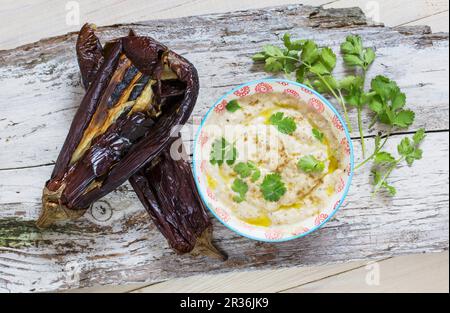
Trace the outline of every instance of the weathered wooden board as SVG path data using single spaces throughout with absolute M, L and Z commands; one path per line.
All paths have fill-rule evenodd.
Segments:
M 229 261 L 223 263 L 201 258 L 179 257 L 174 254 L 151 223 L 127 183 L 101 201 L 80 221 L 57 226 L 48 231 L 40 232 L 33 226 L 39 210 L 42 186 L 49 176 L 75 110 L 83 94 L 74 52 L 76 33 L 50 39 L 9 51 L 0 52 L 0 228 L 0 291 L 45 291 L 105 284 L 159 281 L 193 274 L 342 262 L 410 253 L 443 251 L 448 249 L 448 145 L 449 104 L 448 99 L 448 34 L 431 34 L 426 27 L 394 29 L 368 24 L 359 9 L 327 10 L 300 6 L 140 23 L 132 26 L 138 33 L 154 36 L 191 60 L 199 70 L 202 88 L 193 119 L 198 121 L 215 100 L 232 87 L 249 80 L 265 77 L 260 67 L 253 65 L 249 57 L 266 43 L 276 43 L 279 35 L 287 31 L 299 37 L 311 37 L 322 43 L 336 47 L 349 32 L 361 34 L 380 56 L 369 75 L 385 74 L 397 80 L 408 96 L 410 105 L 417 113 L 417 122 L 413 128 L 424 127 L 430 132 L 424 145 L 425 157 L 412 168 L 403 167 L 393 174 L 392 181 L 400 191 L 394 199 L 371 198 L 368 169 L 357 173 L 346 204 L 340 213 L 321 230 L 303 239 L 276 245 L 255 242 L 242 238 L 216 223 L 215 235 L 218 245 L 230 255 Z M 130 25 L 119 25 L 99 29 L 103 41 L 126 33 Z M 402 136 L 398 133 L 389 143 L 391 150 Z M 358 138 L 354 132 L 356 152 L 359 156 Z M 192 130 L 187 127 L 185 131 L 189 142 Z M 343 73 L 342 64 L 338 64 L 337 73 Z M 377 130 L 365 130 L 368 136 Z M 356 120 L 353 111 L 350 119 Z

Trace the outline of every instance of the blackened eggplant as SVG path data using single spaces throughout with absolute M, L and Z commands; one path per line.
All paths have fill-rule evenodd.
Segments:
M 191 113 L 197 99 L 199 84 L 196 69 L 187 60 L 172 52 L 168 48 L 149 37 L 127 36 L 113 41 L 109 46 L 107 52 L 95 78 L 89 86 L 71 125 L 69 133 L 63 146 L 50 179 L 45 185 L 43 199 L 43 211 L 37 225 L 43 228 L 58 220 L 69 219 L 78 216 L 94 202 L 123 183 L 163 151 L 173 140 L 171 133 L 173 128 L 186 122 Z M 183 88 L 183 92 L 178 91 L 172 97 L 172 88 L 168 88 L 171 92 L 169 97 L 161 92 L 168 89 L 163 87 L 167 75 L 172 80 L 175 76 Z
M 212 232 L 212 225 L 194 182 L 191 168 L 186 158 L 172 157 L 170 151 L 172 146 L 168 145 L 161 154 L 152 161 L 150 165 L 140 170 L 130 178 L 130 182 L 139 198 L 158 228 L 167 239 L 170 246 L 179 254 L 189 253 L 193 255 L 207 255 L 222 259 L 227 258 L 211 244 Z M 86 24 L 80 31 L 76 47 L 83 85 L 86 89 L 92 84 L 99 69 L 104 61 L 104 56 L 115 42 L 106 43 L 104 51 L 95 33 L 95 25 Z M 160 102 L 163 106 L 167 99 L 183 96 L 187 84 L 182 81 L 165 65 L 159 87 Z M 94 174 L 100 176 L 107 174 L 110 158 L 121 157 L 113 152 L 123 150 L 123 145 L 130 144 L 130 141 L 124 142 L 120 135 L 112 129 L 109 136 L 105 136 L 103 148 L 108 152 L 99 155 L 110 154 L 109 158 L 101 157 L 101 162 L 96 162 Z M 144 75 L 139 78 L 137 86 L 130 92 L 129 100 L 135 100 L 143 91 L 151 76 Z M 130 84 L 133 75 L 124 75 L 121 88 L 115 88 L 116 98 L 126 86 Z M 139 132 L 135 133 L 125 127 L 125 132 L 140 137 Z M 175 141 L 181 145 L 181 150 L 185 151 L 180 137 Z M 128 37 L 136 37 L 135 33 L 131 29 Z M 131 125 L 138 125 L 131 119 L 126 121 Z M 95 155 L 91 155 L 88 159 L 95 160 Z M 83 178 L 78 183 L 83 186 Z M 137 121 L 145 117 L 136 117 Z M 124 129 L 120 125 L 114 128 Z M 140 56 L 132 56 L 135 60 Z M 103 161 L 107 166 L 101 166 Z M 139 64 L 145 61 L 140 59 Z M 108 150 L 108 146 L 113 148 Z
M 170 246 L 180 254 L 187 253 L 194 255 L 206 255 L 217 258 L 225 259 L 224 255 L 218 252 L 216 248 L 211 244 L 212 230 L 212 225 L 194 182 L 190 164 L 182 158 L 177 161 L 171 155 L 170 149 L 166 149 L 152 162 L 153 164 L 134 175 L 129 180 L 140 200 L 150 215 L 156 226 L 167 239 Z

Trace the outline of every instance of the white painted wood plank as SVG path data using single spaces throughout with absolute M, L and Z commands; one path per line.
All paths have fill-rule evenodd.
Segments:
M 425 25 L 429 25 L 435 33 L 436 32 L 448 32 L 449 30 L 449 12 L 447 9 L 447 11 L 435 14 L 431 16 L 411 22 L 404 24 L 408 26 Z
M 371 264 L 364 267 L 330 277 L 287 290 L 286 292 L 317 293 L 328 293 L 333 292 L 348 293 L 357 292 L 372 293 L 376 292 L 391 293 L 415 293 L 419 292 L 434 293 L 434 292 L 445 293 L 449 293 L 449 255 L 448 251 L 444 253 L 407 256 L 394 258 Z
M 417 20 L 443 11 L 448 10 L 448 1 L 442 0 L 432 1 L 428 0 L 398 1 L 341 0 L 337 1 L 329 0 L 177 0 L 155 0 L 151 1 L 137 0 L 120 1 L 116 0 L 102 0 L 96 1 L 78 0 L 80 12 L 80 23 L 88 21 L 103 25 L 122 23 L 129 23 L 146 20 L 170 18 L 260 8 L 271 6 L 287 4 L 326 5 L 330 7 L 348 7 L 357 6 L 362 8 L 368 16 L 386 25 L 393 26 Z M 66 8 L 68 1 L 46 0 L 25 0 L 19 1 L 3 0 L 0 15 L 0 27 L 3 31 L 0 35 L 0 49 L 7 49 L 49 37 L 63 34 L 72 31 L 77 31 L 81 25 L 68 25 L 65 19 L 71 7 Z M 445 23 L 440 23 L 435 26 L 431 19 L 435 31 L 448 31 L 448 22 L 445 30 Z
M 124 285 L 116 286 L 118 285 L 99 286 L 87 288 L 75 289 L 67 290 L 59 292 L 62 293 L 129 293 L 143 288 L 147 285 L 143 284 L 126 284 L 128 285 Z
M 64 34 L 68 32 L 78 31 L 82 24 L 86 22 L 93 22 L 99 25 L 106 25 L 128 23 L 158 19 L 174 18 L 197 15 L 261 8 L 271 6 L 299 3 L 303 4 L 318 5 L 332 2 L 332 0 L 210 0 L 129 0 L 125 1 L 117 0 L 98 0 L 94 1 L 86 0 L 69 1 L 51 0 L 24 0 L 20 1 L 8 0 L 2 0 L 0 12 L 0 50 L 13 48 L 23 44 L 30 43 L 41 39 Z M 79 23 L 75 25 L 67 24 L 66 18 L 73 10 L 71 3 L 79 3 Z
M 372 274 L 375 269 L 373 261 L 363 261 L 315 267 L 293 268 L 212 275 L 202 275 L 186 278 L 175 279 L 147 286 L 111 286 L 87 288 L 69 291 L 70 292 L 116 292 L 153 293 L 164 292 L 175 293 L 179 292 L 188 293 L 192 292 L 221 293 L 233 292 L 244 293 L 249 292 L 253 293 L 266 292 L 302 292 L 321 291 L 318 286 L 332 285 L 326 288 L 325 292 L 359 292 L 362 284 L 365 292 L 449 292 L 449 270 L 449 251 L 441 253 L 395 257 L 388 260 L 381 260 L 377 262 L 380 266 L 380 281 L 378 286 L 367 285 L 366 277 L 369 283 L 376 283 Z
M 48 164 L 54 161 L 65 138 L 74 113 L 84 94 L 80 81 L 79 72 L 74 50 L 75 34 L 60 42 L 50 43 L 40 50 L 29 50 L 24 61 L 21 51 L 1 54 L 7 65 L 0 68 L 0 92 L 3 103 L 14 103 L 15 105 L 0 105 L 0 169 L 16 168 Z M 280 44 L 276 36 L 290 30 L 295 36 L 312 37 L 322 44 L 331 45 L 337 53 L 340 44 L 348 33 L 347 29 L 327 30 L 304 28 L 308 21 L 297 21 L 292 16 L 284 18 L 273 15 L 272 19 L 273 27 L 262 34 L 259 27 L 267 22 L 256 19 L 244 21 L 240 18 L 234 18 L 232 27 L 220 20 L 208 29 L 198 30 L 202 25 L 202 20 L 176 26 L 163 22 L 165 33 L 157 32 L 157 38 L 186 56 L 197 68 L 200 74 L 201 89 L 193 117 L 197 124 L 213 103 L 232 88 L 244 82 L 267 77 L 260 66 L 255 66 L 250 57 L 266 43 Z M 353 30 L 365 38 L 367 44 L 376 48 L 378 57 L 369 74 L 370 78 L 382 73 L 394 79 L 407 94 L 408 104 L 417 114 L 415 128 L 424 127 L 428 130 L 448 129 L 449 120 L 448 91 L 449 62 L 448 55 L 448 36 L 438 40 L 429 35 L 420 34 L 407 36 L 386 28 L 382 33 L 378 27 Z M 135 26 L 137 32 L 154 35 L 158 29 L 151 26 Z M 192 140 L 196 130 L 189 126 L 186 130 L 186 140 Z M 343 64 L 339 62 L 335 71 L 338 77 L 344 74 Z M 372 117 L 364 113 L 364 126 L 369 125 Z M 222 29 L 230 26 L 231 34 L 224 36 Z M 350 116 L 352 121 L 356 121 L 356 111 L 351 109 Z M 375 128 L 369 131 L 365 129 L 366 135 L 379 131 Z M 197 35 L 193 36 L 192 27 L 197 28 Z M 354 123 L 354 136 L 359 136 Z M 245 49 L 241 46 L 243 39 L 246 43 Z M 106 36 L 115 36 L 108 32 Z M 121 30 L 112 32 L 118 34 Z
M 367 17 L 379 23 L 383 23 L 388 26 L 396 26 L 420 19 L 445 11 L 449 9 L 449 2 L 445 0 L 398 0 L 394 1 L 390 0 L 379 0 L 375 1 L 371 0 L 340 0 L 324 6 L 325 7 L 342 8 L 354 6 L 360 7 L 365 13 Z M 420 24 L 424 26 L 429 24 Z
M 280 244 L 264 244 L 239 237 L 214 220 L 215 238 L 218 245 L 229 254 L 230 259 L 223 263 L 205 259 L 181 258 L 171 251 L 162 237 L 151 223 L 127 185 L 103 198 L 103 204 L 113 210 L 104 216 L 111 219 L 105 222 L 94 218 L 89 214 L 77 221 L 41 233 L 33 226 L 40 204 L 40 187 L 52 167 L 44 167 L 2 172 L 2 191 L 0 195 L 1 220 L 0 255 L 0 290 L 33 290 L 38 291 L 85 287 L 101 284 L 119 284 L 157 281 L 200 274 L 212 274 L 230 271 L 275 268 L 282 266 L 307 266 L 386 257 L 394 255 L 448 250 L 448 133 L 429 134 L 424 144 L 425 157 L 412 168 L 402 167 L 393 173 L 391 181 L 398 189 L 398 195 L 394 199 L 370 196 L 369 174 L 367 169 L 356 176 L 348 199 L 341 211 L 322 229 L 302 239 Z M 65 275 L 74 263 L 79 271 L 80 281 L 72 281 Z M 393 150 L 399 138 L 391 140 L 388 149 Z M 16 191 L 20 191 L 21 202 L 17 203 Z
M 248 272 L 212 275 L 202 275 L 186 278 L 175 279 L 145 287 L 134 291 L 136 293 L 152 293 L 156 292 L 177 293 L 181 292 L 186 293 L 265 293 L 263 292 L 271 293 L 276 292 L 313 281 L 354 269 L 365 265 L 367 262 L 363 261 L 317 267 L 297 268 L 289 268 L 277 270 L 271 270 Z

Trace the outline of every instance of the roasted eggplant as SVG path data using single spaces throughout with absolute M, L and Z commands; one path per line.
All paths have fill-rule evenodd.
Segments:
M 118 58 L 116 67 L 107 86 L 103 88 L 109 98 L 101 97 L 106 105 L 106 111 L 98 110 L 89 115 L 91 119 L 70 159 L 69 168 L 63 179 L 53 180 L 58 176 L 54 174 L 44 190 L 43 203 L 44 211 L 38 223 L 39 227 L 45 227 L 56 220 L 76 218 L 83 214 L 89 202 L 95 201 L 94 195 L 86 202 L 82 202 L 84 195 L 98 188 L 110 190 L 103 185 L 115 164 L 120 163 L 123 154 L 133 150 L 137 142 L 145 141 L 166 111 L 174 112 L 170 106 L 177 106 L 177 100 L 192 107 L 198 92 L 198 80 L 195 69 L 191 64 L 149 37 L 137 37 L 132 30 L 128 36 L 107 43 L 103 49 L 95 33 L 95 26 L 86 23 L 80 31 L 76 47 L 83 84 L 89 94 L 91 87 L 99 84 L 97 76 L 104 77 L 104 64 L 112 59 Z M 207 255 L 225 259 L 211 243 L 212 225 L 197 191 L 189 163 L 184 158 L 170 157 L 170 139 L 163 143 L 159 155 L 155 152 L 147 161 L 150 165 L 143 167 L 130 177 L 130 182 L 144 206 L 173 249 L 180 254 Z M 110 125 L 99 127 L 102 121 L 113 121 Z M 65 193 L 67 185 L 72 186 L 73 193 Z M 113 55 L 122 43 L 122 53 Z M 74 175 L 73 171 L 85 171 L 85 174 Z M 184 123 L 186 118 L 183 114 L 179 119 L 180 123 Z M 168 128 L 166 136 L 172 138 L 173 135 Z M 92 134 L 92 124 L 98 129 Z M 82 159 L 82 165 L 75 166 Z M 104 116 L 97 117 L 99 111 Z M 82 190 L 82 195 L 75 196 Z M 59 186 L 57 190 L 53 185 Z M 186 94 L 192 98 L 186 98 Z M 71 203 L 68 199 L 74 199 Z

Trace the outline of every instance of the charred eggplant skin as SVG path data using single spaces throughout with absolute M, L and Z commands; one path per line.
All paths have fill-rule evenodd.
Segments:
M 157 227 L 167 239 L 170 246 L 179 254 L 189 253 L 193 255 L 206 255 L 224 260 L 228 257 L 219 251 L 211 244 L 212 232 L 212 225 L 194 182 L 191 168 L 187 158 L 171 157 L 171 145 L 167 145 L 157 158 L 149 165 L 141 169 L 135 174 L 129 180 L 136 193 Z M 105 54 L 113 57 L 108 68 L 112 69 L 117 61 L 117 53 L 120 42 L 116 40 L 108 42 L 103 49 L 95 32 L 95 25 L 85 24 L 80 31 L 76 45 L 77 57 L 81 73 L 83 86 L 87 89 L 94 83 L 97 74 L 105 61 Z M 130 99 L 135 100 L 144 88 L 145 84 L 149 81 L 152 71 L 158 71 L 158 62 L 146 62 L 152 55 L 159 54 L 166 48 L 150 39 L 137 41 L 135 32 L 131 29 L 128 36 L 129 40 L 122 40 L 126 45 L 125 50 L 133 52 L 126 56 L 136 63 L 146 65 L 139 69 L 147 75 L 139 80 L 143 85 L 133 90 Z M 165 83 L 157 86 L 160 94 L 160 101 L 172 97 L 183 96 L 188 80 L 192 77 L 186 70 L 184 59 L 169 51 L 167 56 L 176 72 L 183 75 L 182 81 L 176 80 L 169 80 Z M 61 219 L 74 219 L 83 214 L 85 210 L 70 210 L 63 206 L 59 213 Z M 111 134 L 105 144 L 110 146 L 127 144 L 120 140 L 120 136 L 112 129 Z M 43 203 L 47 202 L 55 206 L 55 202 L 48 201 L 49 195 L 57 196 L 62 187 L 55 192 L 44 192 L 44 198 Z M 107 172 L 109 168 L 96 164 L 87 164 L 95 167 L 95 173 Z M 180 144 L 181 150 L 185 151 L 180 136 L 174 139 Z M 145 48 L 146 53 L 135 53 Z M 195 93 L 195 84 L 192 84 L 192 92 Z M 146 119 L 134 116 L 137 121 Z M 124 79 L 123 85 L 126 86 L 128 82 Z M 133 118 L 129 121 L 133 126 Z M 79 185 L 83 182 L 82 176 Z M 133 133 L 128 130 L 128 134 Z
M 81 29 L 78 36 L 76 46 L 77 57 L 81 73 L 83 73 L 82 78 L 82 82 L 85 89 L 87 89 L 94 80 L 97 73 L 104 60 L 103 52 L 103 48 L 98 37 L 95 35 L 95 31 L 96 27 L 92 24 L 85 24 Z
M 170 154 L 170 149 L 166 149 L 153 161 L 155 164 L 138 172 L 130 178 L 130 182 L 138 197 L 157 227 L 166 238 L 170 246 L 179 254 L 189 253 L 194 256 L 203 255 L 225 260 L 226 256 L 217 250 L 211 243 L 212 231 L 212 225 L 203 203 L 198 194 L 193 178 L 190 164 L 183 159 L 174 160 Z
M 132 176 L 129 181 L 145 209 L 149 214 L 153 222 L 165 237 L 170 245 L 178 254 L 205 255 L 225 260 L 226 256 L 215 248 L 211 242 L 213 227 L 203 202 L 200 197 L 194 182 L 192 170 L 187 158 L 183 153 L 184 149 L 181 137 L 176 137 L 174 141 L 174 147 L 177 143 L 181 149 L 176 149 L 179 155 L 172 157 L 171 152 L 172 145 L 167 146 L 155 160 Z M 92 82 L 91 68 L 96 68 L 92 64 L 91 54 L 77 52 L 78 59 L 83 82 L 87 82 L 86 87 Z M 161 94 L 169 96 L 180 96 L 184 88 L 179 81 L 173 80 L 162 86 Z M 88 47 L 92 47 L 92 42 L 99 42 L 89 24 L 85 24 L 80 32 L 79 38 L 89 38 L 91 42 L 85 43 Z M 103 60 L 97 52 L 95 62 L 102 64 Z M 129 36 L 136 36 L 135 32 L 130 30 Z M 82 49 L 88 50 L 82 46 L 77 45 L 77 50 Z M 83 36 L 82 32 L 87 32 L 90 36 Z
M 113 41 L 108 46 L 107 52 L 94 80 L 89 85 L 89 79 L 84 80 L 89 86 L 71 125 L 70 130 L 56 163 L 51 177 L 44 189 L 43 205 L 44 211 L 48 208 L 65 211 L 86 210 L 90 205 L 122 184 L 164 150 L 173 139 L 170 135 L 173 128 L 186 122 L 192 111 L 198 96 L 199 84 L 197 71 L 192 64 L 182 57 L 168 50 L 168 48 L 150 37 L 128 36 Z M 148 117 L 148 111 L 141 114 L 147 114 L 146 121 L 154 121 L 153 126 L 146 123 L 131 129 L 131 133 L 124 134 L 123 130 L 128 127 L 127 120 L 139 119 L 132 109 L 122 113 L 122 106 L 117 113 L 109 115 L 115 108 L 109 107 L 107 101 L 114 93 L 115 88 L 119 88 L 121 80 L 131 66 L 135 67 L 142 76 L 149 76 L 152 83 L 150 93 L 155 95 L 159 106 L 162 101 L 160 78 L 164 69 L 163 60 L 185 88 L 184 92 L 169 102 L 158 118 Z M 94 150 L 95 146 L 82 147 L 86 142 L 93 145 L 101 143 L 109 135 L 117 134 L 122 131 L 121 138 L 125 141 L 144 130 L 144 132 L 129 145 L 125 145 L 117 151 L 118 155 L 100 177 L 95 175 L 99 181 L 83 182 L 84 186 L 72 182 L 77 180 L 77 176 L 86 174 L 80 168 L 87 169 L 82 165 L 97 162 L 107 166 L 106 159 L 111 157 L 109 152 L 104 154 L 89 154 Z M 86 131 L 91 128 L 97 131 L 104 126 L 101 136 L 86 139 Z M 48 226 L 55 219 L 43 216 L 37 224 L 43 227 Z M 86 67 L 89 73 L 96 69 L 92 64 Z M 120 104 L 126 109 L 129 101 Z M 75 152 L 79 152 L 79 157 L 74 158 Z M 97 120 L 101 120 L 100 126 L 96 125 Z M 110 125 L 105 122 L 110 120 L 114 121 Z M 97 61 L 102 59 L 95 54 Z M 133 91 L 134 85 L 128 90 Z M 102 111 L 106 107 L 108 112 Z M 95 171 L 91 165 L 90 170 Z

